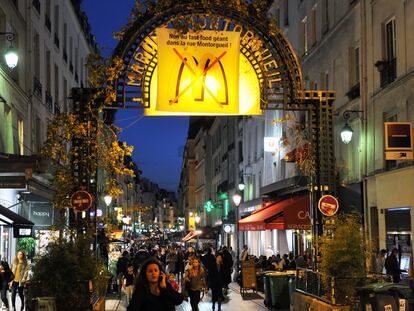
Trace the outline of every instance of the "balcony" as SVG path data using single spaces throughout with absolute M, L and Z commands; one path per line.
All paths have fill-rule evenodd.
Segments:
M 59 48 L 60 43 L 59 39 L 58 34 L 55 33 L 54 36 L 54 43 L 57 48 Z
M 375 65 L 380 74 L 380 87 L 384 87 L 396 80 L 396 58 L 395 58 L 391 60 L 380 60 L 375 63 Z
M 46 91 L 46 106 L 49 112 L 53 113 L 53 99 L 50 93 L 48 92 L 50 91 Z
M 33 84 L 33 94 L 39 97 L 40 98 L 42 98 L 42 85 L 38 78 L 35 76 L 34 75 Z
M 347 93 L 346 94 L 347 98 L 348 96 L 349 101 L 351 101 L 359 97 L 360 97 L 360 84 L 358 81 L 358 83 L 351 87 Z
M 41 10 L 41 5 L 40 0 L 33 0 L 32 3 L 33 7 L 34 7 L 38 14 L 40 14 Z
M 51 21 L 48 15 L 46 13 L 45 18 L 45 25 L 46 27 L 49 31 L 50 33 L 51 29 Z

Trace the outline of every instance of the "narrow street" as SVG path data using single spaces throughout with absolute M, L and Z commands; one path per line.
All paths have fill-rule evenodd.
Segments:
M 222 304 L 222 310 L 224 311 L 228 310 L 247 311 L 259 311 L 268 310 L 263 303 L 263 299 L 262 295 L 250 292 L 244 296 L 244 300 L 240 294 L 239 287 L 237 283 L 230 283 L 229 300 Z M 120 300 L 113 297 L 108 297 L 106 303 L 106 311 L 122 311 L 126 310 L 126 305 L 125 296 Z M 211 297 L 210 291 L 208 294 L 204 296 L 203 301 L 199 305 L 199 311 L 205 311 L 212 310 Z M 175 309 L 178 311 L 191 311 L 191 307 L 189 302 L 184 302 Z

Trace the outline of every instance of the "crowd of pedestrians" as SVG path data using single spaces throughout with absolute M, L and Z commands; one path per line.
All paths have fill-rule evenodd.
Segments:
M 128 304 L 127 311 L 144 311 L 148 310 L 155 311 L 160 310 L 165 311 L 174 310 L 175 306 L 181 304 L 184 300 L 189 301 L 192 311 L 198 311 L 199 303 L 207 292 L 211 289 L 212 305 L 212 310 L 221 311 L 221 304 L 226 298 L 228 287 L 231 282 L 235 259 L 235 253 L 230 249 L 223 247 L 215 252 L 210 246 L 201 251 L 195 251 L 192 247 L 182 250 L 180 246 L 169 246 L 165 248 L 154 248 L 142 245 L 130 247 L 129 251 L 124 251 L 117 261 L 116 270 L 117 293 L 120 297 L 124 290 Z

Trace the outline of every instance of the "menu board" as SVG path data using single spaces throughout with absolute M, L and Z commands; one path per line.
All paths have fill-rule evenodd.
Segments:
M 257 289 L 256 288 L 256 273 L 254 260 L 251 260 L 247 261 L 242 261 L 242 282 L 243 288 Z

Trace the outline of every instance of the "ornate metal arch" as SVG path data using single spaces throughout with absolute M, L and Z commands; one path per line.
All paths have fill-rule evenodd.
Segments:
M 294 110 L 301 109 L 299 102 L 302 96 L 302 76 L 299 63 L 291 46 L 283 34 L 277 29 L 270 29 L 266 21 L 261 21 L 249 15 L 244 14 L 227 6 L 207 5 L 201 1 L 195 5 L 193 1 L 182 1 L 178 4 L 174 4 L 157 14 L 148 12 L 140 18 L 139 17 L 126 32 L 116 48 L 113 55 L 121 58 L 124 63 L 124 69 L 114 84 L 118 96 L 114 108 L 134 107 L 139 108 L 148 108 L 150 104 L 150 88 L 151 78 L 157 64 L 156 45 L 154 32 L 157 27 L 171 27 L 171 21 L 178 17 L 187 17 L 195 22 L 200 21 L 204 23 L 204 29 L 209 30 L 241 31 L 240 52 L 246 57 L 255 71 L 260 85 L 261 109 L 279 109 Z M 145 64 L 136 59 L 140 49 L 146 53 Z M 270 73 L 267 61 L 271 60 L 278 65 Z

